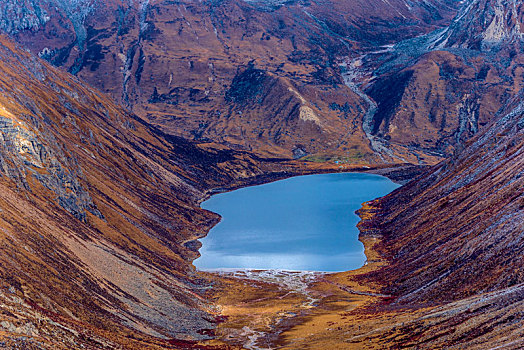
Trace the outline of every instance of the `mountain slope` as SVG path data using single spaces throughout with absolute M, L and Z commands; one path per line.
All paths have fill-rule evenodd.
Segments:
M 262 174 L 259 165 L 245 155 L 209 145 L 206 151 L 184 140 L 168 136 L 145 125 L 116 105 L 106 96 L 16 47 L 4 37 L 0 37 L 0 133 L 2 140 L 0 148 L 0 245 L 0 309 L 1 315 L 0 338 L 13 346 L 32 344 L 37 348 L 125 347 L 141 349 L 147 346 L 177 347 L 168 342 L 173 338 L 190 340 L 206 338 L 205 330 L 213 327 L 210 304 L 199 295 L 199 281 L 190 262 L 197 256 L 195 239 L 205 234 L 218 217 L 197 207 L 197 203 L 208 189 L 222 185 L 233 184 L 241 178 Z
M 36 54 L 73 73 L 94 86 L 110 94 L 144 119 L 168 133 L 202 141 L 213 140 L 229 146 L 254 152 L 264 156 L 297 157 L 307 154 L 328 153 L 349 162 L 378 162 L 361 127 L 363 117 L 369 107 L 359 94 L 344 85 L 339 69 L 340 58 L 354 54 L 364 47 L 376 47 L 427 32 L 448 22 L 456 11 L 457 1 L 422 1 L 408 2 L 400 0 L 289 2 L 227 0 L 195 3 L 191 1 L 174 2 L 170 1 L 90 1 L 28 2 L 21 13 L 4 12 L 13 21 L 4 23 L 3 29 Z M 248 85 L 248 91 L 240 96 L 236 91 L 242 91 Z
M 517 1 L 473 0 L 464 2 L 464 6 L 449 26 L 421 36 L 403 41 L 382 51 L 372 52 L 361 58 L 361 69 L 365 77 L 361 79 L 362 88 L 377 103 L 377 111 L 370 123 L 371 132 L 393 149 L 408 147 L 429 154 L 449 156 L 455 147 L 460 145 L 492 121 L 508 100 L 521 89 L 524 64 L 521 53 L 522 43 L 521 25 L 524 7 Z
M 524 283 L 520 255 L 524 248 L 524 241 L 522 236 L 524 188 L 522 173 L 524 158 L 522 151 L 524 144 L 524 103 L 514 102 L 509 110 L 453 158 L 443 162 L 429 171 L 422 177 L 372 204 L 379 209 L 371 226 L 378 228 L 384 239 L 380 248 L 392 263 L 377 274 L 387 285 L 389 292 L 399 296 L 398 303 L 412 303 L 452 301 L 475 294 L 509 288 Z

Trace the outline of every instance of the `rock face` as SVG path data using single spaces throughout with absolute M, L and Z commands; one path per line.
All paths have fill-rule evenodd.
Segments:
M 45 12 L 45 21 L 26 30 L 12 30 L 16 17 L 4 27 L 16 40 L 52 63 L 80 77 L 113 97 L 147 121 L 153 123 L 167 133 L 205 142 L 211 140 L 239 149 L 249 150 L 265 157 L 296 157 L 298 148 L 301 155 L 318 154 L 335 155 L 343 161 L 379 162 L 362 128 L 362 120 L 370 107 L 367 100 L 344 84 L 339 65 L 345 56 L 353 56 L 365 48 L 373 48 L 427 32 L 449 22 L 458 5 L 456 1 L 370 1 L 288 2 L 231 0 L 214 2 L 132 1 L 33 1 L 22 8 L 33 18 Z M 247 86 L 250 95 L 232 97 L 231 92 Z M 249 76 L 254 70 L 262 72 L 264 77 Z
M 433 44 L 434 47 L 445 47 L 464 48 L 480 50 L 488 50 L 501 44 L 511 42 L 518 45 L 523 38 L 524 33 L 522 29 L 524 5 L 519 1 L 513 0 L 509 1 L 497 0 L 476 0 L 468 3 L 457 17 L 448 28 L 441 33 L 435 40 Z
M 506 102 L 520 90 L 523 64 L 521 55 L 522 41 L 521 27 L 523 8 L 519 1 L 468 1 L 448 27 L 411 39 L 406 40 L 384 50 L 369 53 L 360 59 L 361 70 L 372 72 L 362 82 L 365 92 L 377 103 L 377 110 L 370 122 L 371 133 L 398 153 L 408 154 L 412 149 L 427 154 L 450 156 L 455 146 L 460 145 L 493 119 Z
M 50 19 L 46 12 L 34 1 L 23 0 L 25 1 L 3 1 L 0 5 L 0 29 L 4 32 L 10 34 L 16 34 L 26 30 L 34 32 L 40 30 Z
M 86 211 L 101 218 L 101 214 L 93 203 L 91 197 L 81 184 L 81 180 L 85 180 L 76 158 L 66 154 L 66 150 L 51 146 L 56 144 L 57 140 L 47 127 L 51 120 L 39 107 L 34 105 L 32 100 L 27 99 L 24 101 L 19 90 L 4 89 L 3 103 L 0 107 L 0 139 L 1 143 L 0 164 L 4 176 L 14 181 L 21 190 L 31 191 L 31 185 L 27 178 L 29 173 L 40 185 L 53 192 L 57 201 L 62 207 L 81 220 L 86 220 Z M 44 66 L 37 60 L 32 57 L 25 57 L 19 63 L 27 73 L 27 77 L 41 83 L 47 80 Z M 5 51 L 0 53 L 4 71 L 11 70 L 14 78 L 17 71 L 16 67 L 9 66 L 9 62 L 16 58 L 10 53 Z M 23 117 L 11 113 L 8 102 L 16 101 L 25 108 Z M 75 107 L 62 96 L 61 100 L 65 103 L 64 107 L 71 112 L 75 113 Z

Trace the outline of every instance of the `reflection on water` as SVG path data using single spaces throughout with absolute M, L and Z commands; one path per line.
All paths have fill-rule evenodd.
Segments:
M 219 213 L 222 217 L 222 221 L 210 231 L 208 236 L 202 240 L 201 257 L 193 262 L 198 269 L 239 268 L 325 271 L 342 271 L 359 268 L 365 263 L 365 257 L 362 244 L 358 239 L 358 232 L 356 225 L 359 219 L 354 212 L 366 201 L 385 195 L 399 186 L 386 178 L 377 175 L 353 173 L 349 174 L 330 174 L 302 176 L 216 195 L 201 204 L 203 208 Z

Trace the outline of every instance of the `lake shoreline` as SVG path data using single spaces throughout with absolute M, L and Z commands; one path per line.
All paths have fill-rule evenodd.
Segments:
M 201 239 L 200 258 L 193 263 L 201 270 L 231 269 L 307 271 L 326 272 L 339 272 L 357 269 L 366 262 L 363 245 L 358 240 L 357 226 L 359 219 L 355 214 L 363 202 L 382 197 L 400 186 L 382 175 L 360 172 L 338 173 L 316 174 L 299 176 L 219 194 L 202 203 L 201 208 L 220 214 L 224 219 L 212 229 L 207 237 Z
M 426 169 L 430 167 L 426 165 L 400 164 L 377 166 L 353 165 L 347 165 L 341 168 L 341 165 L 329 164 L 320 166 L 316 164 L 304 167 L 291 163 L 290 169 L 279 171 L 272 171 L 252 177 L 242 179 L 228 186 L 218 187 L 206 190 L 202 196 L 197 201 L 198 205 L 207 200 L 213 195 L 228 192 L 247 187 L 261 185 L 298 176 L 343 173 L 365 173 L 381 175 L 398 184 L 403 185 L 417 177 Z
M 249 348 L 281 347 L 290 348 L 300 348 L 300 344 L 289 343 L 289 339 L 299 339 L 308 334 L 318 332 L 324 323 L 328 327 L 337 318 L 339 313 L 347 309 L 354 310 L 350 313 L 342 313 L 348 318 L 354 318 L 357 323 L 361 315 L 365 314 L 370 305 L 382 305 L 390 300 L 390 296 L 381 293 L 382 286 L 376 284 L 372 285 L 361 277 L 387 265 L 387 260 L 375 249 L 382 239 L 380 232 L 369 229 L 379 208 L 374 205 L 374 201 L 364 203 L 357 212 L 361 219 L 359 223 L 359 239 L 364 245 L 367 263 L 358 269 L 342 272 L 317 273 L 308 277 L 308 272 L 295 272 L 297 279 L 295 286 L 287 281 L 287 288 L 277 281 L 266 278 L 268 271 L 260 270 L 255 272 L 263 275 L 236 276 L 232 273 L 209 272 L 203 271 L 198 273 L 215 284 L 209 295 L 219 307 L 220 321 L 217 325 L 216 334 L 217 338 L 204 344 L 224 344 Z M 345 338 L 329 339 L 330 348 L 336 348 L 345 343 Z M 333 301 L 338 305 L 333 309 Z M 231 334 L 235 339 L 232 343 Z
M 247 313 L 248 317 L 244 322 L 229 314 L 231 308 L 235 309 L 234 305 L 247 305 L 251 287 L 247 280 L 222 275 L 217 271 L 195 271 L 195 273 L 211 284 L 211 288 L 205 290 L 205 297 L 209 300 L 214 300 L 210 312 L 215 316 L 217 328 L 213 331 L 215 339 L 202 343 L 202 345 L 223 346 L 243 346 L 244 344 L 232 340 L 231 335 L 237 332 L 236 327 L 250 322 L 251 315 Z M 268 172 L 262 175 L 240 181 L 230 186 L 210 189 L 199 199 L 198 204 L 208 199 L 213 195 L 246 187 L 264 184 L 296 176 L 318 174 L 355 172 L 370 173 L 384 176 L 399 184 L 403 185 L 412 180 L 426 170 L 430 166 L 419 166 L 408 164 L 368 167 L 354 166 L 341 169 L 332 165 L 325 167 L 305 168 L 296 168 L 292 170 Z M 336 283 L 328 282 L 321 293 L 343 294 L 350 294 L 348 290 L 360 290 L 366 292 L 373 288 L 376 292 L 382 287 L 377 285 L 370 286 L 356 281 L 360 276 L 374 271 L 387 264 L 375 248 L 382 240 L 380 233 L 367 231 L 365 222 L 372 222 L 375 209 L 365 203 L 357 212 L 361 219 L 357 226 L 359 233 L 358 239 L 363 243 L 366 260 L 365 265 L 353 271 L 322 273 L 324 281 L 334 279 Z M 309 313 L 300 311 L 295 317 L 287 318 L 276 325 L 272 325 L 267 331 L 266 336 L 271 338 L 271 345 L 282 343 L 285 333 L 294 327 L 304 323 Z M 275 296 L 275 290 L 282 287 L 260 282 L 253 282 L 253 284 L 261 283 L 263 291 L 257 290 L 263 297 L 267 297 L 268 304 L 273 304 L 272 296 Z M 365 311 L 365 306 L 374 303 L 383 303 L 382 298 L 356 295 L 359 300 L 357 309 Z M 347 290 L 340 289 L 339 279 L 351 280 Z M 206 229 L 199 239 L 208 235 L 210 230 L 221 220 L 219 219 Z M 278 303 L 287 298 L 285 294 L 294 292 L 289 290 L 275 298 Z M 236 295 L 227 294 L 232 284 L 240 290 Z M 278 314 L 274 313 L 269 318 L 279 318 Z M 296 300 L 291 297 L 290 304 L 296 304 Z M 247 342 L 253 342 L 246 338 Z M 264 311 L 263 316 L 267 316 Z
M 407 163 L 402 164 L 382 165 L 369 166 L 365 165 L 346 165 L 342 168 L 338 165 L 331 163 L 309 163 L 305 166 L 300 161 L 291 161 L 283 164 L 284 170 L 266 170 L 263 174 L 256 176 L 238 180 L 227 186 L 215 187 L 202 192 L 202 195 L 195 199 L 195 205 L 200 208 L 201 203 L 207 200 L 213 195 L 228 192 L 247 187 L 261 185 L 297 176 L 323 174 L 340 173 L 367 173 L 381 175 L 386 177 L 397 184 L 404 185 L 417 177 L 430 167 L 429 165 L 415 165 Z M 211 211 L 207 211 L 215 218 L 212 218 L 205 224 L 191 237 L 183 242 L 183 245 L 187 247 L 193 251 L 192 256 L 187 258 L 196 273 L 195 266 L 191 263 L 200 257 L 199 251 L 201 244 L 199 240 L 206 237 L 212 228 L 216 226 L 222 219 L 220 215 Z

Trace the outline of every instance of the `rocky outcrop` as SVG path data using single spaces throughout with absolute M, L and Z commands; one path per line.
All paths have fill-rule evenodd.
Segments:
M 61 148 L 54 149 L 48 145 L 57 141 L 51 134 L 45 135 L 45 131 L 38 135 L 31 131 L 28 125 L 6 110 L 1 111 L 2 107 L 0 107 L 0 145 L 0 166 L 3 170 L 4 175 L 15 182 L 20 189 L 31 191 L 31 186 L 26 178 L 28 175 L 34 177 L 41 185 L 55 194 L 57 202 L 64 208 L 80 220 L 85 220 L 87 211 L 101 218 L 101 214 L 93 203 L 89 194 L 82 186 L 79 179 L 84 178 L 75 158 L 66 157 Z
M 43 28 L 46 23 L 51 19 L 43 7 L 44 4 L 29 0 L 24 0 L 22 1 L 3 1 L 0 5 L 0 29 L 5 33 L 12 34 L 16 34 L 22 31 L 26 31 L 35 32 Z

